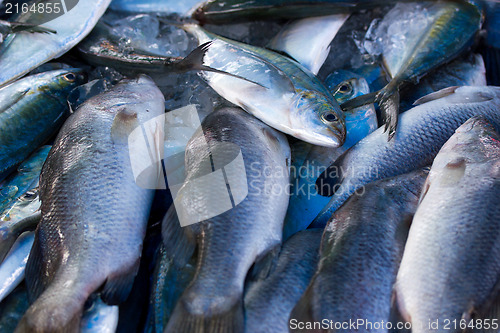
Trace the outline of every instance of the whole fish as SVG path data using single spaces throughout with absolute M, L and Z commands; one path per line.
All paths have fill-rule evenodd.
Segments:
M 463 327 L 456 323 L 464 322 L 468 328 L 480 318 L 496 318 L 498 311 L 497 305 L 498 281 L 500 274 L 500 245 L 498 241 L 500 234 L 500 207 L 497 202 L 500 195 L 500 136 L 484 117 L 473 117 L 459 127 L 437 154 L 424 187 L 421 200 L 410 229 L 395 287 L 395 298 L 398 309 L 403 318 L 412 323 L 412 333 L 428 332 L 429 322 L 439 322 L 434 332 L 464 332 Z
M 377 128 L 377 118 L 373 105 L 366 105 L 346 112 L 346 140 L 343 146 L 338 148 L 323 147 L 306 144 L 301 154 L 302 158 L 297 160 L 298 152 L 293 149 L 297 144 L 292 145 L 292 177 L 291 194 L 283 231 L 283 240 L 287 239 L 296 232 L 307 228 L 320 211 L 328 204 L 329 198 L 318 194 L 315 185 L 317 179 L 323 171 L 348 149 Z M 330 74 L 324 82 L 337 101 L 344 102 L 348 100 L 370 92 L 368 84 L 364 78 L 349 71 L 339 70 Z
M 413 103 L 420 98 L 437 91 L 453 86 L 486 86 L 487 84 L 485 75 L 486 71 L 483 59 L 480 54 L 471 54 L 459 58 L 446 65 L 440 67 L 430 74 L 425 77 L 415 86 L 401 92 L 401 104 L 400 108 L 404 111 L 411 109 Z
M 84 304 L 90 294 L 100 288 L 103 302 L 112 305 L 119 304 L 127 298 L 138 269 L 142 245 L 154 191 L 139 187 L 141 172 L 136 179 L 136 168 L 143 169 L 145 164 L 136 165 L 136 159 L 143 159 L 150 154 L 159 156 L 159 146 L 163 141 L 164 97 L 150 78 L 141 75 L 137 79 L 123 80 L 111 89 L 86 101 L 68 119 L 59 133 L 42 171 L 40 179 L 41 220 L 36 230 L 35 240 L 26 268 L 26 277 L 30 298 L 34 301 L 17 327 L 16 332 L 72 332 L 79 326 Z M 136 132 L 143 133 L 150 144 L 148 148 L 134 145 L 141 139 L 134 136 Z M 146 176 L 158 178 L 157 170 Z
M 408 82 L 417 82 L 423 76 L 440 65 L 453 59 L 470 46 L 482 23 L 482 16 L 480 10 L 474 5 L 468 2 L 450 1 L 439 1 L 427 6 L 416 7 L 412 4 L 408 5 L 410 10 L 428 11 L 426 20 L 421 28 L 403 32 L 403 46 L 395 42 L 395 46 L 391 44 L 383 53 L 385 67 L 392 79 L 384 88 L 377 92 L 354 99 L 342 105 L 346 109 L 368 103 L 377 102 L 381 109 L 385 130 L 391 140 L 396 131 L 400 101 L 399 90 L 401 86 Z M 388 33 L 386 39 L 395 37 Z
M 84 311 L 82 319 L 80 326 L 80 333 L 112 333 L 116 332 L 118 321 L 119 309 L 117 305 L 112 306 L 105 304 L 97 295 L 93 300 L 89 308 Z
M 23 232 L 35 229 L 41 217 L 39 210 L 41 203 L 39 197 L 38 188 L 30 190 L 17 199 L 13 206 L 0 215 L 0 263 L 2 262 L 16 240 Z
M 309 143 L 323 146 L 334 147 L 342 146 L 345 139 L 345 118 L 336 101 L 326 87 L 308 70 L 290 58 L 269 50 L 230 40 L 213 34 L 194 24 L 188 24 L 183 27 L 195 36 L 201 45 L 179 64 L 179 68 L 197 69 L 202 70 L 202 76 L 214 90 L 227 100 L 239 106 L 272 127 Z
M 357 10 L 368 9 L 396 2 L 397 1 L 363 0 L 270 0 L 262 1 L 240 0 L 213 0 L 206 1 L 194 11 L 193 17 L 203 24 L 205 23 L 222 24 L 238 21 L 261 19 L 287 19 L 302 18 L 352 12 Z
M 276 268 L 268 278 L 250 284 L 246 289 L 244 301 L 245 307 L 245 332 L 274 332 L 279 333 L 288 331 L 289 323 L 289 314 L 305 289 L 314 273 L 319 258 L 318 253 L 323 229 L 311 229 L 302 231 L 294 235 L 284 244 L 279 256 Z
M 252 275 L 256 278 L 268 274 L 280 245 L 283 223 L 288 201 L 290 150 L 286 137 L 240 109 L 226 108 L 212 112 L 204 120 L 201 129 L 194 134 L 186 148 L 186 179 L 174 201 L 178 219 L 171 209 L 164 218 L 162 233 L 166 251 L 181 265 L 188 261 L 196 244 L 198 255 L 195 276 L 180 298 L 164 332 L 242 332 L 244 328 L 243 307 L 243 292 L 245 279 L 251 267 L 255 263 Z M 182 229 L 179 223 L 187 226 Z
M 472 116 L 483 115 L 496 126 L 500 128 L 500 114 L 498 110 L 500 103 L 500 87 L 471 87 L 465 86 L 448 88 L 427 96 L 417 102 L 422 103 L 400 115 L 400 128 L 391 142 L 387 142 L 383 132 L 383 127 L 378 129 L 359 142 L 337 160 L 317 181 L 319 194 L 332 196 L 329 203 L 316 218 L 312 225 L 317 226 L 325 225 L 330 216 L 358 189 L 373 181 L 406 173 L 416 169 L 430 164 L 441 147 L 461 124 Z
M 78 43 L 90 32 L 104 12 L 111 1 L 112 0 L 79 0 L 73 8 L 61 15 L 48 22 L 44 23 L 44 28 L 58 31 L 54 34 L 16 34 L 13 40 L 0 56 L 0 86 L 4 85 L 18 78 L 44 63 L 52 59 L 60 57 Z
M 16 288 L 22 281 L 24 279 L 26 263 L 34 240 L 34 232 L 25 232 L 16 240 L 9 253 L 0 265 L 0 302 Z
M 27 159 L 17 167 L 17 172 L 8 177 L 0 186 L 0 215 L 5 214 L 5 211 L 12 207 L 15 202 L 15 200 L 28 191 L 38 186 L 38 180 L 42 167 L 51 148 L 52 147 L 47 145 L 41 147 L 36 151 Z
M 35 150 L 49 139 L 59 128 L 69 114 L 67 103 L 67 98 L 71 90 L 83 82 L 84 78 L 82 70 L 73 68 L 46 72 L 29 76 L 0 89 L 0 147 L 0 182 Z
M 268 43 L 267 47 L 273 50 L 284 53 L 291 57 L 314 74 L 317 75 L 321 67 L 325 61 L 330 51 L 330 45 L 339 30 L 349 17 L 349 14 L 338 14 L 334 15 L 307 18 L 289 23 Z
M 358 329 L 342 330 L 346 332 L 362 331 L 367 332 L 388 332 L 382 329 L 378 330 L 369 329 L 362 326 L 368 322 L 375 323 L 387 322 L 390 316 L 392 291 L 412 217 L 416 211 L 420 192 L 429 170 L 419 170 L 414 172 L 368 184 L 361 195 L 353 195 L 330 219 L 323 234 L 318 268 L 304 294 L 290 315 L 290 327 L 294 328 L 298 322 L 321 322 L 325 319 L 337 323 L 365 321 Z M 335 332 L 334 327 L 324 330 L 307 330 L 307 332 Z

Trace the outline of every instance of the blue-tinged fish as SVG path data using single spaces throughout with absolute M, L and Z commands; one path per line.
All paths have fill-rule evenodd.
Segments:
M 0 302 L 16 288 L 22 281 L 24 279 L 26 263 L 34 241 L 34 232 L 25 232 L 16 241 L 8 254 L 0 265 Z
M 284 53 L 292 58 L 316 75 L 325 61 L 330 51 L 330 45 L 339 30 L 348 18 L 350 14 L 339 14 L 333 15 L 308 18 L 292 22 L 287 25 L 268 43 L 267 47 L 273 50 Z
M 15 201 L 15 200 L 28 191 L 38 186 L 38 179 L 43 165 L 50 150 L 51 146 L 47 145 L 41 147 L 35 152 L 17 168 L 17 172 L 8 177 L 0 186 L 0 215 L 4 214 L 7 209 L 11 208 Z
M 177 267 L 184 267 L 197 245 L 197 263 L 194 277 L 179 299 L 164 332 L 186 333 L 197 332 L 213 333 L 226 332 L 244 332 L 243 294 L 245 278 L 253 265 L 252 274 L 255 278 L 266 276 L 271 269 L 281 243 L 282 228 L 288 202 L 290 148 L 284 135 L 238 108 L 225 108 L 210 113 L 204 120 L 200 129 L 193 135 L 186 148 L 186 179 L 174 200 L 175 210 L 171 209 L 162 222 L 162 234 L 165 247 Z
M 312 144 L 331 147 L 341 146 L 345 139 L 345 118 L 336 101 L 329 91 L 311 72 L 295 61 L 288 57 L 269 50 L 230 40 L 213 34 L 196 25 L 188 24 L 183 27 L 196 37 L 201 46 L 196 49 L 177 66 L 181 68 L 202 70 L 202 76 L 214 90 L 227 100 L 239 106 L 268 125 L 285 133 Z
M 18 237 L 24 232 L 30 230 L 35 230 L 36 227 L 41 217 L 39 210 L 41 205 L 37 188 L 25 192 L 10 208 L 0 215 L 0 263 L 1 263 Z
M 498 322 L 498 279 L 500 275 L 500 208 L 498 204 L 500 196 L 500 135 L 495 131 L 499 129 L 498 123 L 494 128 L 484 117 L 473 117 L 459 127 L 440 150 L 433 162 L 429 175 L 425 183 L 421 199 L 412 223 L 395 285 L 395 303 L 403 319 L 411 323 L 413 333 L 429 332 L 429 322 L 438 324 L 434 332 L 463 332 L 465 327 L 474 326 L 474 332 L 482 322 Z M 451 323 L 447 329 L 447 322 Z M 493 327 L 493 331 L 499 331 Z
M 82 70 L 73 68 L 46 72 L 29 76 L 0 89 L 0 147 L 0 182 L 34 151 L 48 140 L 60 127 L 69 114 L 67 98 L 72 89 L 85 81 Z
M 311 229 L 299 232 L 290 238 L 283 246 L 274 271 L 266 278 L 249 284 L 246 289 L 244 301 L 245 311 L 245 332 L 251 333 L 255 332 L 278 333 L 287 332 L 289 327 L 289 314 L 306 288 L 315 271 L 319 258 L 319 249 L 323 229 Z
M 284 224 L 283 236 L 285 240 L 296 232 L 307 228 L 321 210 L 328 204 L 329 198 L 318 194 L 315 186 L 316 180 L 338 157 L 353 145 L 372 132 L 377 128 L 377 118 L 373 104 L 351 110 L 345 113 L 347 134 L 345 144 L 338 148 L 330 148 L 310 145 L 303 142 L 301 151 L 296 151 L 297 143 L 292 146 L 292 180 L 290 202 Z M 351 72 L 343 70 L 338 70 L 328 76 L 325 83 L 336 99 L 341 103 L 370 92 L 368 84 L 364 78 Z M 301 158 L 296 157 L 301 154 Z
M 74 332 L 79 326 L 86 299 L 99 288 L 103 302 L 111 305 L 119 304 L 127 298 L 138 270 L 142 247 L 154 191 L 141 187 L 147 184 L 157 184 L 159 172 L 156 162 L 160 160 L 160 146 L 163 142 L 164 112 L 164 97 L 150 78 L 142 75 L 135 79 L 123 80 L 108 91 L 91 98 L 81 105 L 67 120 L 57 137 L 42 170 L 40 180 L 41 220 L 36 230 L 34 243 L 26 268 L 26 280 L 32 304 L 17 327 L 16 332 Z M 149 173 L 141 172 L 151 164 L 156 169 Z
M 389 41 L 388 45 L 382 53 L 385 67 L 392 80 L 379 91 L 347 102 L 341 106 L 346 109 L 366 103 L 377 102 L 381 109 L 383 121 L 390 141 L 396 132 L 400 100 L 399 89 L 408 82 L 416 82 L 427 73 L 442 64 L 451 60 L 470 47 L 482 23 L 482 14 L 476 6 L 467 2 L 451 1 L 439 1 L 427 5 L 411 4 L 407 5 L 409 11 L 418 11 L 425 13 L 422 25 L 416 28 L 412 26 L 407 31 L 393 32 L 390 27 L 385 37 Z M 390 11 L 386 16 L 391 17 L 391 25 L 393 16 Z M 403 36 L 393 36 L 394 32 Z M 402 41 L 392 43 L 393 40 Z M 401 10 L 396 6 L 395 10 Z
M 7 48 L 0 56 L 0 87 L 17 79 L 40 65 L 50 60 L 61 56 L 81 41 L 93 28 L 108 6 L 111 0 L 79 0 L 74 7 L 69 10 L 63 15 L 57 17 L 49 22 L 44 23 L 44 28 L 58 31 L 54 34 L 16 34 L 14 38 Z
M 415 172 L 375 182 L 366 186 L 362 194 L 353 196 L 333 215 L 325 229 L 322 240 L 318 267 L 309 285 L 290 315 L 290 328 L 294 322 L 321 322 L 325 320 L 340 323 L 352 321 L 358 323 L 380 323 L 389 321 L 393 287 L 409 229 L 409 225 L 417 208 L 420 193 L 429 170 L 419 170 Z M 332 328 L 328 330 L 290 330 L 294 332 L 331 332 L 336 331 Z M 367 332 L 381 332 L 385 330 L 373 330 L 361 325 L 357 330 Z M 356 330 L 344 330 L 352 333 Z
M 15 34 L 23 32 L 34 33 L 56 33 L 56 31 L 51 29 L 44 28 L 43 26 L 39 26 L 35 24 L 32 24 L 19 21 L 14 21 L 12 22 L 8 21 L 0 20 L 0 55 L 7 48 L 14 38 Z
M 117 305 L 111 306 L 104 303 L 98 295 L 92 299 L 90 306 L 83 313 L 82 320 L 80 324 L 80 333 L 115 333 L 118 324 L 119 308 Z
M 332 196 L 329 203 L 320 213 L 313 222 L 312 226 L 324 226 L 333 213 L 357 190 L 369 183 L 380 179 L 400 175 L 430 164 L 441 147 L 461 124 L 471 117 L 478 115 L 484 116 L 495 126 L 500 128 L 500 114 L 498 110 L 500 103 L 500 87 L 464 87 L 451 87 L 424 97 L 418 101 L 419 105 L 405 112 L 400 115 L 400 128 L 392 141 L 387 142 L 382 128 L 378 129 L 359 142 L 345 153 L 318 178 L 317 183 L 319 193 L 328 196 Z

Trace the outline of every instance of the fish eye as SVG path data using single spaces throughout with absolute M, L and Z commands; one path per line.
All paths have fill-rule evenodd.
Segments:
M 330 123 L 332 123 L 338 121 L 338 118 L 336 114 L 334 113 L 328 112 L 321 115 L 323 122 Z
M 336 90 L 336 93 L 339 93 L 344 95 L 352 93 L 352 86 L 350 82 L 349 81 L 345 81 L 341 83 Z
M 63 74 L 63 79 L 66 81 L 70 82 L 74 82 L 76 79 L 76 75 L 72 73 L 68 73 L 64 75 Z

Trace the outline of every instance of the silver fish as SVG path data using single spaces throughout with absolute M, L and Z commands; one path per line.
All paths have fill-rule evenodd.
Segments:
M 288 319 L 291 311 L 305 289 L 314 273 L 319 257 L 318 252 L 323 229 L 308 229 L 300 232 L 292 236 L 283 246 L 275 270 L 265 279 L 249 284 L 246 289 L 244 301 L 245 307 L 245 332 L 251 333 L 256 332 L 276 333 L 287 332 L 289 326 Z
M 495 311 L 500 273 L 500 207 L 498 203 L 500 196 L 500 136 L 484 117 L 473 117 L 459 127 L 437 154 L 423 189 L 422 198 L 412 223 L 395 285 L 396 303 L 399 311 L 403 318 L 412 323 L 412 333 L 429 332 L 429 322 L 438 324 L 432 332 L 464 332 L 461 322 L 470 328 L 472 318 L 498 318 L 498 311 L 494 316 L 490 311 Z
M 113 305 L 124 301 L 128 295 L 137 272 L 142 245 L 154 191 L 139 187 L 134 166 L 134 158 L 145 159 L 135 141 L 129 141 L 137 131 L 155 139 L 145 153 L 158 154 L 163 143 L 163 131 L 164 97 L 150 78 L 140 75 L 137 79 L 123 80 L 111 89 L 86 101 L 70 116 L 59 133 L 42 171 L 40 179 L 40 190 L 42 218 L 36 230 L 35 240 L 26 268 L 26 277 L 30 298 L 34 301 L 17 327 L 16 332 L 62 332 L 73 331 L 79 326 L 84 304 L 91 293 L 102 287 L 101 298 L 108 304 Z M 158 177 L 158 170 L 150 176 Z
M 391 142 L 387 142 L 383 132 L 383 127 L 378 129 L 359 142 L 337 160 L 317 181 L 320 195 L 333 195 L 329 203 L 316 218 L 312 225 L 317 226 L 325 225 L 330 216 L 358 189 L 373 181 L 406 173 L 416 169 L 430 164 L 441 147 L 461 124 L 472 116 L 483 115 L 497 127 L 500 128 L 500 114 L 498 110 L 500 103 L 500 87 L 469 87 L 451 87 L 426 96 L 417 101 L 419 105 L 400 115 L 399 129 Z
M 319 265 L 305 293 L 295 307 L 290 317 L 290 327 L 294 328 L 298 322 L 321 322 L 325 320 L 341 323 L 353 321 L 361 326 L 357 329 L 347 329 L 341 331 L 350 332 L 388 332 L 383 329 L 371 329 L 365 326 L 368 322 L 375 323 L 387 322 L 390 316 L 392 292 L 403 251 L 411 220 L 417 208 L 419 196 L 429 170 L 420 170 L 411 173 L 371 183 L 364 188 L 363 194 L 353 196 L 333 215 L 325 229 L 322 240 Z M 293 331 L 322 332 L 323 330 L 299 330 Z M 334 327 L 324 331 L 334 332 Z
M 175 208 L 168 213 L 163 221 L 163 242 L 173 258 L 188 260 L 196 244 L 198 248 L 198 260 L 195 276 L 180 298 L 164 332 L 242 332 L 244 324 L 243 315 L 243 292 L 245 279 L 250 268 L 256 262 L 253 276 L 264 276 L 268 271 L 281 241 L 283 222 L 288 203 L 288 197 L 290 149 L 286 137 L 240 109 L 227 108 L 214 111 L 205 118 L 200 129 L 191 139 L 186 148 L 186 180 L 174 200 Z M 176 210 L 179 220 L 174 218 Z M 187 226 L 181 229 L 179 223 Z

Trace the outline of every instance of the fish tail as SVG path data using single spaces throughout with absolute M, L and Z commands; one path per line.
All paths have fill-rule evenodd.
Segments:
M 378 103 L 381 110 L 382 120 L 385 125 L 384 129 L 384 133 L 388 131 L 388 141 L 390 141 L 393 137 L 395 135 L 398 122 L 399 106 L 400 102 L 399 87 L 396 80 L 392 80 L 389 84 L 380 90 L 377 94 L 375 101 Z
M 371 92 L 373 93 L 368 93 L 351 99 L 341 104 L 340 106 L 344 112 L 352 110 L 365 105 L 374 103 L 378 92 Z
M 17 237 L 12 231 L 6 228 L 0 228 L 0 263 L 2 263 L 5 258 L 10 250 L 13 244 L 14 244 Z
M 87 297 L 78 293 L 75 288 L 65 288 L 59 284 L 52 286 L 43 293 L 30 307 L 21 319 L 14 333 L 59 333 L 78 332 L 85 302 Z
M 242 297 L 239 297 L 238 301 L 224 311 L 217 313 L 204 313 L 200 311 L 196 311 L 196 313 L 190 310 L 182 298 L 180 300 L 177 304 L 173 313 L 163 333 L 239 333 L 244 331 L 244 321 Z

